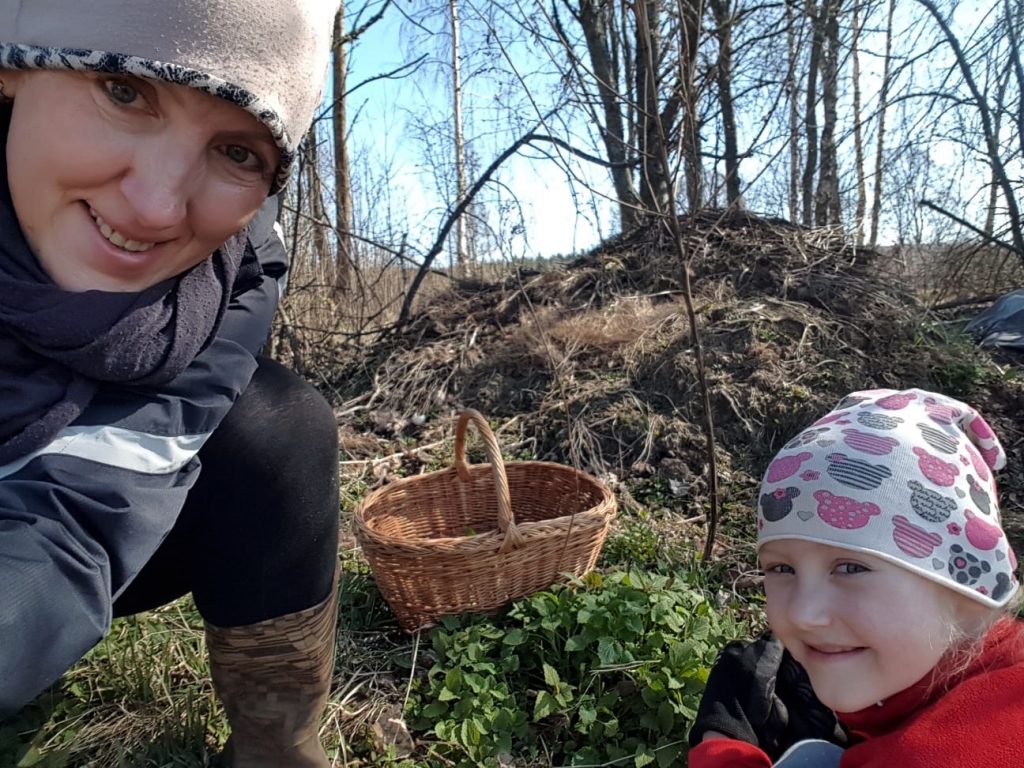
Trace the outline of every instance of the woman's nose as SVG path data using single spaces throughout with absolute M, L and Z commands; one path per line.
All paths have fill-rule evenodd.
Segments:
M 161 147 L 145 148 L 135 154 L 129 171 L 122 179 L 122 191 L 133 211 L 137 224 L 156 235 L 174 230 L 186 217 L 197 174 L 198 154 L 187 147 L 166 143 Z

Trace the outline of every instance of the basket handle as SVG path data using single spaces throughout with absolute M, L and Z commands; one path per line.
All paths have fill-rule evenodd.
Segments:
M 525 540 L 515 524 L 511 507 L 510 492 L 503 459 L 496 438 L 484 417 L 476 410 L 466 409 L 461 415 L 457 425 L 455 443 L 455 467 L 459 477 L 464 482 L 468 482 L 471 478 L 465 456 L 465 448 L 468 424 L 472 422 L 483 441 L 488 460 L 491 465 L 498 503 L 498 527 L 505 535 L 498 551 L 504 553 L 517 549 L 524 544 Z

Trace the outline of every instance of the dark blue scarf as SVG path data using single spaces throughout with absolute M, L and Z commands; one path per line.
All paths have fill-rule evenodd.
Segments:
M 134 294 L 99 291 L 69 292 L 58 288 L 43 271 L 31 251 L 16 218 L 7 183 L 5 152 L 0 151 L 0 467 L 49 444 L 62 429 L 78 419 L 103 381 L 156 388 L 178 376 L 212 340 L 231 297 L 231 291 L 245 248 L 245 232 L 235 236 L 212 256 L 181 275 Z M 9 106 L 0 109 L 0 150 L 5 146 L 11 111 Z

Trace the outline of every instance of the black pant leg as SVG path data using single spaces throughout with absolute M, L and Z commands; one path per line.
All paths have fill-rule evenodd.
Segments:
M 339 513 L 336 423 L 329 405 L 310 385 L 275 361 L 263 357 L 250 385 L 200 451 L 202 470 L 175 527 L 150 561 L 114 604 L 115 615 L 125 615 L 159 606 L 191 591 L 204 620 L 221 627 L 246 625 L 307 608 L 323 600 L 332 586 L 337 554 Z

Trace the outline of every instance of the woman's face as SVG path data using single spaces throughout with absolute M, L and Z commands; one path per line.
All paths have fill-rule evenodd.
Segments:
M 18 221 L 41 266 L 58 286 L 69 291 L 101 290 L 119 292 L 136 292 L 184 272 L 203 260 L 245 226 L 266 199 L 278 162 L 278 152 L 269 130 L 241 108 L 190 88 L 120 76 L 41 71 L 2 71 L 3 93 L 14 100 L 7 146 L 8 180 Z
M 838 712 L 853 712 L 871 706 L 915 684 L 932 670 L 950 647 L 956 626 L 968 631 L 981 623 L 987 608 L 892 563 L 866 554 L 801 540 L 776 540 L 763 545 L 758 553 L 764 570 L 768 620 L 774 632 L 807 671 L 815 692 L 822 702 Z

